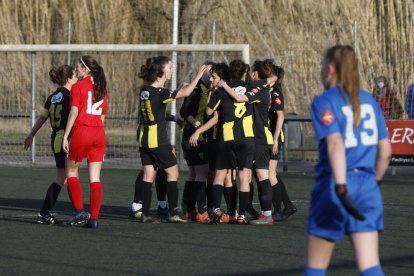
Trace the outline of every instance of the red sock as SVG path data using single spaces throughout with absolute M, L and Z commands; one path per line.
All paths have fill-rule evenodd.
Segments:
M 76 177 L 71 177 L 67 179 L 68 191 L 73 207 L 76 211 L 82 210 L 84 208 L 83 203 L 82 192 L 82 188 L 78 178 Z
M 93 182 L 91 183 L 90 184 L 90 207 L 91 219 L 97 219 L 99 214 L 102 200 L 102 183 L 100 182 Z

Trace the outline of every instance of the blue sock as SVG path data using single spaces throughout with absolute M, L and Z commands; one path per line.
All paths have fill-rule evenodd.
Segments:
M 361 276 L 384 276 L 384 273 L 380 265 L 376 265 L 376 266 L 371 267 L 365 270 L 360 273 Z
M 326 269 L 313 268 L 306 266 L 305 265 L 304 274 L 306 276 L 325 276 L 326 274 Z

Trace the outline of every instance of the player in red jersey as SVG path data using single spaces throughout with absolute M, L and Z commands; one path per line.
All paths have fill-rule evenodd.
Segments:
M 52 129 L 51 140 L 51 147 L 54 154 L 57 172 L 55 181 L 48 188 L 42 208 L 37 217 L 37 223 L 48 224 L 55 224 L 55 218 L 50 212 L 55 204 L 62 187 L 66 182 L 66 172 L 65 168 L 66 156 L 62 148 L 63 133 L 65 129 L 69 114 L 70 107 L 69 102 L 69 95 L 72 85 L 76 83 L 77 79 L 75 75 L 74 70 L 70 65 L 63 65 L 57 68 L 52 68 L 49 73 L 52 82 L 60 86 L 58 89 L 47 98 L 41 116 L 38 118 L 29 135 L 24 141 L 24 149 L 27 150 L 32 144 L 34 136 L 47 120 L 49 118 Z
M 73 86 L 70 93 L 71 105 L 71 109 L 64 136 L 63 144 L 65 152 L 69 153 L 67 165 L 67 179 L 69 195 L 75 210 L 75 216 L 66 223 L 71 226 L 87 222 L 86 226 L 92 228 L 97 228 L 98 224 L 97 220 L 100 209 L 102 198 L 102 185 L 100 179 L 100 172 L 106 149 L 106 141 L 103 122 L 105 117 L 108 97 L 107 94 L 105 74 L 102 67 L 91 56 L 82 56 L 77 63 L 76 68 L 77 77 L 81 80 Z M 78 170 L 81 163 L 86 156 L 89 170 L 90 188 L 90 220 L 88 214 L 84 209 L 82 195 L 82 188 L 78 178 Z M 70 133 L 71 135 L 70 144 L 68 138 Z

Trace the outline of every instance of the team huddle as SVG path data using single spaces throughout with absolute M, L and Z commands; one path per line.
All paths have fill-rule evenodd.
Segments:
M 281 146 L 283 142 L 284 100 L 282 89 L 284 71 L 271 60 L 256 60 L 251 67 L 240 59 L 233 60 L 229 64 L 205 62 L 190 82 L 173 91 L 163 87 L 171 79 L 173 67 L 169 57 L 158 56 L 148 59 L 141 69 L 140 75 L 144 83 L 139 92 L 138 112 L 139 122 L 137 133 L 142 169 L 136 178 L 134 196 L 129 216 L 146 224 L 156 221 L 179 223 L 190 221 L 213 224 L 229 223 L 259 225 L 271 225 L 276 221 L 286 220 L 298 210 L 290 200 L 284 182 L 276 172 Z M 378 257 L 378 233 L 383 230 L 383 208 L 379 185 L 386 171 L 391 155 L 390 144 L 383 114 L 374 99 L 366 92 L 361 90 L 356 56 L 351 46 L 337 45 L 326 50 L 321 63 L 321 76 L 325 91 L 314 99 L 311 109 L 311 116 L 319 146 L 319 160 L 315 170 L 316 178 L 311 198 L 307 229 L 308 236 L 305 275 L 325 275 L 336 241 L 349 233 L 361 275 L 384 275 Z M 49 186 L 42 208 L 37 218 L 38 223 L 53 224 L 56 218 L 50 213 L 63 186 L 67 182 L 68 191 L 75 213 L 66 225 L 85 225 L 90 228 L 97 228 L 102 196 L 100 173 L 106 147 L 104 123 L 108 98 L 104 70 L 91 56 L 81 56 L 74 69 L 66 64 L 49 72 L 52 81 L 60 87 L 48 97 L 42 113 L 24 143 L 24 149 L 29 148 L 36 133 L 49 118 L 52 127 L 51 146 L 55 156 L 57 172 L 56 180 Z M 167 121 L 174 121 L 183 127 L 181 145 L 189 171 L 179 207 L 178 172 L 176 156 L 167 133 Z M 85 156 L 88 162 L 90 186 L 90 213 L 85 211 L 82 199 L 82 189 L 78 176 L 78 169 Z M 184 98 L 179 116 L 166 113 L 168 102 Z M 158 204 L 156 214 L 151 213 L 152 184 L 155 180 Z M 254 179 L 257 185 L 260 212 L 253 207 Z M 223 194 L 227 209 L 221 208 Z

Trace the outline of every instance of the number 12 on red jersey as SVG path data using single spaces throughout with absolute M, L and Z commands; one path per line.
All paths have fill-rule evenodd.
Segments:
M 96 115 L 102 115 L 102 107 L 100 107 L 103 102 L 103 99 L 95 103 L 92 103 L 92 92 L 90 91 L 88 91 L 87 108 L 86 112 L 87 114 Z

